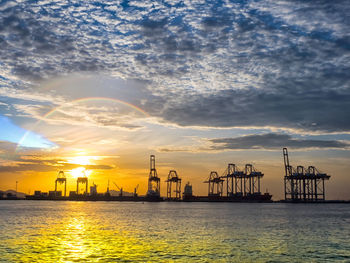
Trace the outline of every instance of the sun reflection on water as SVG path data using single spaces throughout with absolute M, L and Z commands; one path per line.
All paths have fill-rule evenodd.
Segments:
M 46 214 L 37 215 L 36 225 L 34 229 L 26 228 L 24 237 L 19 237 L 16 242 L 10 245 L 23 252 L 15 259 L 12 256 L 11 260 L 22 262 L 32 262 L 34 258 L 38 262 L 51 262 L 55 261 L 62 262 L 99 262 L 104 261 L 106 262 L 124 260 L 136 261 L 148 257 L 146 254 L 153 249 L 145 239 L 146 233 L 142 234 L 128 227 L 123 216 L 113 213 L 119 213 L 114 209 L 107 212 L 114 212 L 105 218 L 102 214 L 91 208 L 91 204 L 75 202 L 66 202 L 64 207 L 60 206 L 60 210 L 50 211 L 54 214 Z M 162 244 L 158 244 L 159 250 Z M 110 220 L 113 218 L 117 220 Z

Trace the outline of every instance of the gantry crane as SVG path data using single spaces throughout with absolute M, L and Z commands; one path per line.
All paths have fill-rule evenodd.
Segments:
M 64 173 L 64 171 L 60 170 L 62 171 L 59 171 L 57 178 L 55 181 L 55 194 L 57 197 L 57 184 L 64 184 L 64 196 L 66 196 L 66 189 L 67 181 L 66 177 Z
M 182 199 L 181 198 L 181 178 L 179 178 L 177 172 L 174 170 L 170 170 L 168 175 L 167 184 L 167 199 L 172 199 L 172 189 L 172 185 L 174 182 L 175 186 L 175 191 L 174 189 L 175 194 L 175 198 L 173 198 L 173 199 L 178 200 Z
M 88 194 L 88 179 L 85 173 L 85 171 L 82 171 L 83 176 L 82 177 L 78 177 L 77 180 L 77 190 L 76 192 L 78 196 L 79 194 L 79 184 L 85 184 L 85 194 Z
M 283 152 L 285 171 L 284 181 L 285 199 L 287 201 L 314 201 L 325 200 L 325 185 L 324 181 L 329 180 L 330 176 L 325 173 L 320 172 L 313 166 L 309 166 L 307 169 L 300 165 L 297 166 L 296 169 L 291 166 L 289 162 L 289 157 L 287 148 L 283 148 Z
M 213 196 L 217 196 L 221 197 L 223 192 L 223 184 L 224 180 L 220 177 L 216 171 L 212 171 L 209 176 L 208 180 L 203 183 L 208 183 L 208 195 L 209 197 Z

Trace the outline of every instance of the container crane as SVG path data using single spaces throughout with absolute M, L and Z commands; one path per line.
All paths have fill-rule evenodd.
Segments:
M 123 190 L 122 186 L 121 188 L 114 182 L 113 181 L 114 184 L 120 192 L 119 196 L 123 196 Z

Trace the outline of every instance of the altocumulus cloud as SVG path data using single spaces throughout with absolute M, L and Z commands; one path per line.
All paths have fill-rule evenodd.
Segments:
M 295 149 L 304 149 L 313 148 L 324 149 L 331 148 L 342 149 L 349 148 L 350 144 L 348 143 L 336 140 L 323 140 L 301 139 L 292 138 L 290 135 L 269 133 L 270 134 L 254 135 L 249 135 L 240 137 L 230 138 L 217 138 L 208 140 L 212 143 L 210 150 L 226 150 L 249 149 L 280 149 L 283 147 L 289 147 Z
M 102 72 L 125 79 L 138 79 L 146 81 L 150 95 L 145 98 L 142 105 L 147 112 L 164 120 L 183 126 L 230 127 L 255 126 L 287 128 L 324 132 L 349 132 L 350 93 L 350 4 L 348 0 L 330 1 L 262 1 L 104 1 L 100 3 L 92 1 L 35 1 L 3 1 L 0 5 L 0 55 L 1 65 L 0 88 L 18 93 L 27 87 L 34 87 L 41 80 L 77 72 Z M 6 92 L 1 92 L 0 100 L 7 101 Z

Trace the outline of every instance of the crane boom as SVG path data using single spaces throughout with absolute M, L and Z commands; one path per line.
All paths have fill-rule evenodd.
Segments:
M 121 190 L 119 186 L 114 182 L 113 182 L 115 186 L 116 186 L 119 191 Z

